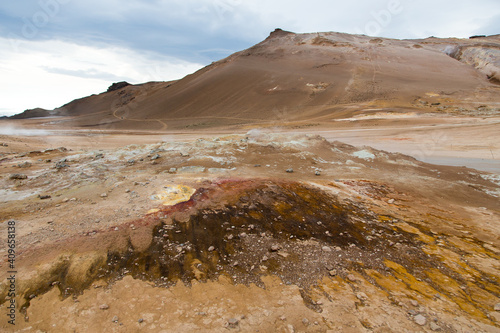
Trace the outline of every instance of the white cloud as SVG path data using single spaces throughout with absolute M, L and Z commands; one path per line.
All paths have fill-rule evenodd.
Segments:
M 121 80 L 125 80 L 131 83 L 140 83 L 150 81 L 165 81 L 178 79 L 199 69 L 202 65 L 164 56 L 150 52 L 140 52 L 118 47 L 99 48 L 90 46 L 83 46 L 61 41 L 23 41 L 17 45 L 17 49 L 12 47 L 12 41 L 4 38 L 0 38 L 0 99 L 0 111 L 4 114 L 10 115 L 31 108 L 40 107 L 51 109 L 62 105 L 74 99 L 105 91 L 111 83 Z

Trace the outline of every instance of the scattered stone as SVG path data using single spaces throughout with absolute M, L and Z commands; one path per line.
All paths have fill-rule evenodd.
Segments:
M 180 152 L 181 157 L 188 157 L 191 155 L 188 153 L 184 152 Z
M 278 254 L 280 256 L 284 258 L 287 258 L 289 255 L 289 253 L 280 251 Z
M 177 172 L 177 168 L 170 168 L 168 172 L 172 174 L 172 173 L 176 173 Z
M 329 272 L 330 276 L 336 276 L 337 274 L 337 270 L 330 270 Z
M 240 236 L 239 234 L 240 238 L 246 238 L 247 236 L 247 234 L 243 232 L 242 234 L 241 232 Z
M 308 326 L 310 325 L 310 321 L 306 318 L 304 318 L 303 317 L 302 322 L 304 326 Z
M 254 167 L 261 167 L 261 165 L 259 164 L 255 164 Z
M 32 166 L 32 163 L 31 163 L 27 161 L 25 161 L 25 162 L 17 164 L 17 167 L 20 168 L 28 168 Z
M 295 171 L 291 168 L 290 168 L 285 171 L 288 173 L 292 173 Z
M 66 198 L 62 200 L 63 203 L 67 203 L 69 200 L 70 199 Z
M 348 280 L 352 282 L 356 282 L 357 280 L 355 276 L 351 274 L 350 273 L 347 277 Z
M 7 147 L 8 147 L 8 144 L 4 143 L 0 143 L 0 146 Z
M 55 168 L 58 169 L 62 169 L 70 166 L 67 163 L 66 165 L 66 161 L 68 160 L 64 159 L 56 163 Z
M 414 319 L 415 323 L 421 326 L 425 326 L 427 322 L 427 320 L 423 315 L 419 314 L 414 317 Z
M 210 246 L 208 249 L 209 252 L 211 252 L 215 250 L 215 247 L 214 246 Z
M 27 175 L 23 174 L 11 174 L 9 178 L 12 180 L 23 180 L 28 178 Z
M 356 296 L 359 300 L 364 301 L 368 300 L 368 296 L 364 293 L 362 292 L 360 292 L 356 294 Z
M 330 247 L 326 246 L 323 246 L 322 249 L 322 251 L 327 252 L 331 252 L 332 251 Z
M 99 306 L 99 309 L 102 310 L 107 310 L 109 309 L 109 305 L 105 304 L 103 304 Z
M 232 240 L 234 237 L 231 233 L 227 238 L 228 240 Z
M 119 319 L 117 318 L 119 317 L 115 316 L 112 318 L 112 322 L 113 322 L 117 323 Z
M 281 245 L 277 244 L 275 244 L 271 246 L 270 251 L 272 252 L 276 252 L 280 250 L 282 248 Z
M 160 157 L 160 155 L 158 154 L 156 154 L 150 159 L 154 161 L 155 160 L 159 159 Z
M 262 261 L 266 261 L 270 259 L 265 255 L 264 255 L 261 260 Z
M 390 204 L 394 204 L 395 200 L 393 199 L 389 199 L 391 200 L 388 200 L 389 205 Z
M 42 200 L 50 199 L 52 197 L 49 195 L 39 195 L 38 197 Z
M 417 306 L 419 305 L 417 301 L 413 300 L 410 300 L 410 304 L 415 307 L 419 307 Z
M 144 319 L 140 318 L 139 320 L 138 318 L 138 323 L 140 324 L 144 322 Z
M 321 174 L 322 173 L 318 170 L 316 170 L 315 173 L 316 176 L 320 176 Z
M 126 188 L 125 193 L 129 193 L 132 191 L 129 189 L 127 189 Z
M 431 322 L 430 325 L 430 329 L 433 331 L 440 331 L 441 329 L 441 327 L 437 324 L 435 322 Z
M 496 311 L 500 311 L 500 303 L 498 303 L 494 305 L 494 310 Z
M 73 202 L 77 201 L 77 199 L 75 198 L 71 198 L 70 201 Z
M 95 159 L 100 159 L 104 158 L 104 154 L 103 153 L 99 153 L 95 155 Z
M 132 165 L 136 163 L 137 162 L 133 159 L 131 159 L 126 162 L 131 165 Z
M 102 198 L 106 198 L 108 196 L 107 193 L 103 193 L 100 195 Z
M 239 324 L 239 321 L 235 318 L 230 318 L 227 323 L 227 326 L 230 328 L 237 328 Z
M 255 228 L 256 227 L 252 224 L 248 226 L 249 231 L 250 230 L 254 230 Z
M 414 316 L 418 315 L 419 313 L 415 310 L 414 309 L 410 309 L 408 312 L 409 315 Z

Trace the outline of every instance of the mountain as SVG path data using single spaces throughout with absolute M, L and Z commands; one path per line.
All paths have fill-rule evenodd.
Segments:
M 318 121 L 322 122 L 380 109 L 395 111 L 401 110 L 440 111 L 500 103 L 500 35 L 465 39 L 441 39 L 433 37 L 421 40 L 400 40 L 330 32 L 298 34 L 277 29 L 264 41 L 246 50 L 236 53 L 178 81 L 166 82 L 154 82 L 138 85 L 118 84 L 107 92 L 73 101 L 45 114 L 62 116 L 52 124 L 66 126 L 124 129 L 129 128 L 155 130 L 253 124 L 281 124 L 285 122 Z M 27 111 L 13 118 L 31 118 L 33 113 L 39 118 L 40 112 Z

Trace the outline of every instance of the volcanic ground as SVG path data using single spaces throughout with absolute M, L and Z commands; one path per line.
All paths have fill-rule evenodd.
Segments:
M 253 130 L 246 134 L 202 138 L 185 142 L 165 140 L 154 144 L 139 144 L 107 149 L 70 149 L 62 147 L 31 151 L 5 153 L 1 162 L 2 242 L 7 242 L 8 221 L 15 221 L 17 240 L 16 254 L 18 316 L 15 328 L 19 331 L 59 332 L 80 331 L 134 332 L 145 331 L 170 332 L 188 331 L 218 332 L 228 330 L 251 332 L 403 332 L 407 331 L 478 332 L 499 332 L 500 275 L 499 210 L 500 180 L 497 175 L 463 167 L 450 167 L 427 164 L 405 155 L 329 141 L 318 135 L 289 135 Z M 0 311 L 6 312 L 8 284 L 1 282 Z M 0 318 L 1 329 L 10 330 L 7 315 Z M 7 261 L 1 262 L 2 282 L 7 279 Z

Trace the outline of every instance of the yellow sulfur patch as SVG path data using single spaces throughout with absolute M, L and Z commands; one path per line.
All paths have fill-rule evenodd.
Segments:
M 168 206 L 174 205 L 183 202 L 188 201 L 195 192 L 196 190 L 188 186 L 182 185 L 174 185 L 170 186 L 167 186 L 163 191 L 153 197 L 155 198 L 153 199 L 162 201 L 163 205 Z

